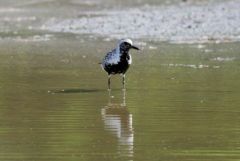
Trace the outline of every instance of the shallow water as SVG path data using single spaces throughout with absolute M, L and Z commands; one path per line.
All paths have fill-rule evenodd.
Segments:
M 88 11 L 99 11 L 101 17 L 103 10 L 115 9 L 120 10 L 127 4 L 128 9 L 151 5 L 174 8 L 173 4 L 184 6 L 183 2 L 166 0 L 160 1 L 153 0 L 149 1 L 121 2 L 107 0 L 97 1 L 79 1 L 75 0 L 67 1 L 48 0 L 40 1 L 35 0 L 11 1 L 0 0 L 0 160 L 7 161 L 19 160 L 30 161 L 36 160 L 57 161 L 81 160 L 98 161 L 140 161 L 181 161 L 185 160 L 200 161 L 238 161 L 240 157 L 240 128 L 239 124 L 240 84 L 239 42 L 225 43 L 214 39 L 207 44 L 195 39 L 186 44 L 182 41 L 177 41 L 177 44 L 153 41 L 148 37 L 135 39 L 134 43 L 142 48 L 141 52 L 132 51 L 133 63 L 127 73 L 126 82 L 126 91 L 121 91 L 121 79 L 118 75 L 112 78 L 112 92 L 107 92 L 107 76 L 98 64 L 106 53 L 114 47 L 116 40 L 109 35 L 101 36 L 94 34 L 75 34 L 61 31 L 57 32 L 46 30 L 45 22 L 63 21 L 84 16 L 90 19 L 95 17 L 80 14 Z M 224 31 L 231 32 L 237 39 L 239 29 L 233 26 L 240 21 L 233 21 L 239 18 L 238 10 L 229 10 L 229 12 L 234 13 L 229 22 L 234 22 Z M 187 5 L 202 5 L 210 2 L 206 0 L 200 1 L 188 0 Z M 239 4 L 238 0 L 231 1 Z M 210 0 L 215 3 L 220 1 Z M 229 29 L 234 29 L 232 33 Z
M 96 160 L 100 161 L 140 160 L 167 160 L 171 161 L 194 160 L 225 160 L 240 160 L 239 98 L 240 94 L 239 75 L 239 43 L 226 44 L 184 45 L 171 45 L 164 43 L 158 43 L 148 42 L 141 53 L 132 52 L 133 64 L 127 74 L 127 91 L 121 91 L 121 79 L 117 76 L 112 79 L 113 88 L 110 94 L 107 90 L 106 73 L 102 71 L 98 64 L 106 51 L 113 47 L 115 42 L 106 42 L 99 39 L 82 42 L 74 37 L 71 36 L 45 42 L 18 42 L 11 40 L 0 42 L 0 140 L 0 158 L 5 161 L 20 160 L 28 161 L 37 160 Z

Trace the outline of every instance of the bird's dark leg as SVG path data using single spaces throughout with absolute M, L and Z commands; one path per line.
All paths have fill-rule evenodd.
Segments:
M 122 80 L 123 90 L 125 90 L 125 74 L 122 74 Z
M 111 90 L 108 90 L 109 97 L 108 100 L 108 106 L 111 106 L 112 105 L 111 100 Z
M 110 80 L 111 78 L 111 74 L 109 74 L 108 77 L 108 90 L 112 89 L 111 88 L 111 80 Z
M 124 107 L 126 107 L 126 90 L 122 90 L 123 94 L 123 100 L 121 105 Z

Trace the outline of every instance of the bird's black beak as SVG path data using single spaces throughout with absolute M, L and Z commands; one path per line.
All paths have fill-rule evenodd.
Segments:
M 137 47 L 132 45 L 131 48 L 137 50 L 141 50 Z

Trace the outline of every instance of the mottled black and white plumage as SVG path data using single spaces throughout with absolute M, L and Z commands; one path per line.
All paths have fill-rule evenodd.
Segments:
M 130 53 L 129 55 L 129 50 L 132 49 L 140 50 L 137 47 L 133 46 L 132 40 L 128 39 L 123 39 L 118 42 L 117 47 L 107 54 L 104 58 L 101 64 L 103 68 L 108 74 L 108 87 L 110 90 L 110 81 L 111 75 L 116 74 L 121 74 L 123 77 L 123 82 L 122 80 L 124 90 L 125 88 L 125 74 L 129 67 L 132 62 L 132 59 Z

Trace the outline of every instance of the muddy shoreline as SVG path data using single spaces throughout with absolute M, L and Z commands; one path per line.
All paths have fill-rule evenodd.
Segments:
M 183 3 L 165 6 L 155 6 L 145 5 L 141 7 L 116 10 L 106 10 L 82 12 L 78 13 L 79 17 L 75 18 L 61 19 L 54 18 L 47 21 L 41 28 L 42 29 L 47 31 L 80 34 L 87 34 L 119 39 L 123 37 L 130 37 L 136 39 L 145 39 L 153 41 L 164 41 L 174 43 L 212 43 L 233 42 L 240 41 L 240 8 L 239 10 L 240 0 L 232 0 L 234 1 L 222 2 L 217 3 L 215 2 L 210 2 L 205 4 L 199 5 Z

